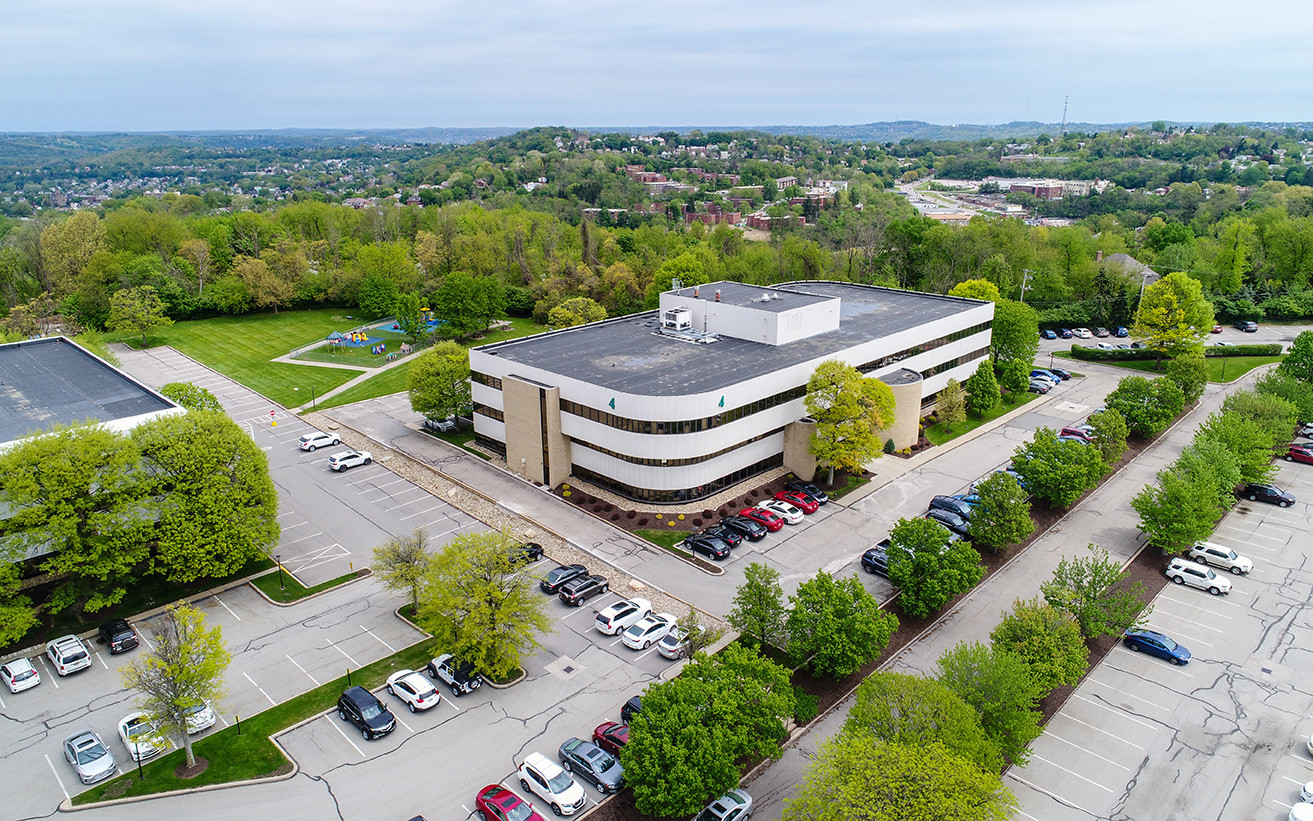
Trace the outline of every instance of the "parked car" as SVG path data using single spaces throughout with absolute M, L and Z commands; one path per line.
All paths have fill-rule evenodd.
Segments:
M 1043 395 L 1048 393 L 1052 386 L 1047 380 L 1039 379 L 1030 379 L 1027 390 L 1029 392 Z
M 1122 326 L 1117 326 L 1114 332 L 1114 336 L 1118 338 L 1125 338 L 1129 337 L 1129 328 Z
M 1235 328 L 1244 332 L 1256 332 L 1258 329 L 1257 323 L 1250 321 L 1240 320 L 1235 322 Z
M 968 520 L 950 511 L 941 509 L 930 509 L 922 517 L 937 522 L 945 527 L 951 532 L 964 539 L 969 538 L 969 524 Z
M 949 511 L 966 520 L 970 519 L 973 509 L 972 505 L 964 501 L 951 496 L 941 495 L 935 495 L 929 503 L 929 509 L 940 509 Z
M 799 509 L 805 514 L 815 513 L 819 508 L 819 502 L 812 498 L 807 494 L 796 491 L 785 490 L 776 493 L 774 497 L 776 500 L 781 501 L 794 506 Z
M 731 550 L 730 545 L 723 540 L 716 537 L 703 534 L 692 534 L 684 539 L 683 544 L 693 554 L 702 553 L 715 562 L 729 557 Z
M 1166 575 L 1175 583 L 1191 586 L 1206 590 L 1213 595 L 1221 595 L 1229 593 L 1231 589 L 1231 581 L 1219 576 L 1208 567 L 1189 560 L 1177 557 L 1172 559 L 1166 571 Z
M 395 729 L 396 724 L 395 717 L 377 697 L 363 687 L 357 685 L 349 688 L 339 697 L 337 704 L 339 718 L 358 727 L 364 740 L 372 740 L 387 735 Z
M 1305 438 L 1313 438 L 1313 423 L 1309 423 L 1301 422 L 1298 435 Z
M 1253 561 L 1238 554 L 1232 549 L 1206 541 L 1199 541 L 1188 551 L 1187 556 L 1201 563 L 1226 569 L 1236 575 L 1248 574 L 1253 568 Z
M 1048 382 L 1051 386 L 1055 387 L 1062 382 L 1061 378 L 1047 370 L 1043 369 L 1033 369 L 1030 374 L 1030 379 L 1040 379 Z
M 1292 805 L 1287 816 L 1287 821 L 1313 821 L 1313 804 L 1301 802 Z
M 1130 349 L 1144 349 L 1147 347 L 1145 342 L 1140 341 L 1132 341 L 1130 344 Z
M 531 805 L 514 793 L 496 784 L 486 786 L 475 798 L 476 812 L 481 821 L 544 821 Z
M 1090 431 L 1084 427 L 1069 426 L 1062 428 L 1059 434 L 1060 437 L 1071 437 L 1078 438 L 1091 443 L 1095 440 Z
M 820 504 L 823 505 L 829 501 L 829 496 L 818 487 L 815 483 L 802 480 L 795 477 L 786 481 L 785 484 L 785 489 L 797 491 L 807 494 Z
M 719 525 L 723 528 L 732 530 L 740 534 L 750 541 L 757 541 L 765 537 L 769 531 L 767 527 L 758 521 L 740 515 L 731 515 L 721 520 Z
M 361 465 L 368 465 L 372 463 L 372 454 L 367 451 L 359 451 L 350 450 L 339 452 L 329 457 L 329 468 L 337 472 L 343 472 L 353 467 Z
M 1313 448 L 1307 445 L 1291 444 L 1285 456 L 1285 461 L 1295 461 L 1308 464 L 1313 464 Z
M 669 633 L 677 620 L 672 614 L 666 613 L 649 614 L 626 629 L 622 635 L 622 643 L 631 649 L 645 650 Z
M 863 570 L 868 573 L 888 577 L 888 549 L 892 543 L 887 538 L 866 550 L 863 554 L 860 561 Z
M 746 821 L 750 817 L 753 805 L 753 800 L 747 792 L 741 789 L 734 789 L 713 801 L 695 817 L 693 821 Z
M 784 520 L 770 511 L 757 507 L 749 507 L 740 511 L 738 515 L 760 524 L 767 528 L 768 532 L 775 532 L 781 529 L 784 525 Z
M 550 594 L 556 594 L 566 582 L 581 575 L 587 574 L 587 568 L 579 563 L 570 565 L 562 565 L 548 572 L 540 582 L 540 589 L 544 592 Z
M 1065 328 L 1060 328 L 1058 334 L 1061 339 L 1070 339 L 1073 337 L 1073 333 L 1071 329 Z
M 1094 336 L 1100 338 L 1105 338 L 1111 336 L 1110 332 L 1107 328 L 1101 327 L 1096 327 L 1094 330 Z
M 401 699 L 412 713 L 427 710 L 439 704 L 441 698 L 434 686 L 420 672 L 409 670 L 401 670 L 390 675 L 386 681 L 386 688 L 389 693 Z
M 565 771 L 577 774 L 594 785 L 596 789 L 604 794 L 618 792 L 623 786 L 623 770 L 618 760 L 611 754 L 603 750 L 592 742 L 573 737 L 562 743 L 558 750 L 558 756 Z
M 1093 338 L 1093 333 L 1087 328 L 1075 328 L 1072 332 L 1076 338 L 1085 339 Z
M 1271 484 L 1259 483 L 1248 483 L 1245 488 L 1242 495 L 1250 501 L 1260 501 L 1277 505 L 1281 507 L 1288 507 L 1296 501 L 1294 496 Z
M 621 722 L 625 724 L 629 724 L 633 717 L 642 712 L 642 700 L 641 696 L 631 696 L 620 709 L 620 714 Z
M 451 416 L 438 419 L 425 419 L 422 424 L 424 428 L 439 433 L 450 433 L 455 431 L 458 426 L 456 419 Z
M 592 596 L 609 592 L 609 584 L 606 578 L 598 574 L 592 575 L 575 577 L 562 586 L 558 596 L 562 602 L 570 606 L 579 606 Z
M 676 660 L 685 656 L 687 644 L 688 632 L 685 628 L 675 624 L 670 630 L 657 644 L 657 652 L 666 659 Z M 697 624 L 695 631 L 699 635 L 706 629 Z M 622 721 L 628 723 L 629 718 L 624 715 L 622 710 Z
M 1148 630 L 1130 629 L 1124 633 L 1123 642 L 1133 652 L 1143 652 L 1164 659 L 1175 665 L 1183 665 L 1188 663 L 1192 657 L 1189 650 L 1164 634 Z
M 98 635 L 101 641 L 107 645 L 111 654 L 118 654 L 136 648 L 140 644 L 136 633 L 125 619 L 117 619 L 102 624 L 98 630 Z
M 91 784 L 111 776 L 117 771 L 117 765 L 111 752 L 96 733 L 90 730 L 85 730 L 65 738 L 63 745 L 65 758 L 73 768 L 82 784 Z
M 1082 445 L 1089 445 L 1093 444 L 1092 440 L 1083 436 L 1073 435 L 1061 435 L 1055 438 L 1057 442 L 1070 442 Z
M 978 494 L 974 493 L 966 493 L 962 494 L 955 494 L 950 497 L 963 502 L 973 507 L 973 508 L 979 505 L 981 500 Z
M 1040 332 L 1042 338 L 1046 340 L 1055 340 L 1059 337 L 1056 332 L 1050 329 L 1045 329 Z
M 524 542 L 513 545 L 509 550 L 510 559 L 512 566 L 517 566 L 531 564 L 542 559 L 544 555 L 543 546 L 534 542 Z
M 201 701 L 184 709 L 185 724 L 189 735 L 194 735 L 214 726 L 217 720 L 217 715 L 209 703 L 205 701 Z
M 1211 329 L 1209 333 L 1215 334 L 1219 334 L 1223 332 L 1223 327 L 1219 324 L 1214 324 Z
M 606 635 L 616 635 L 637 622 L 651 612 L 651 603 L 645 599 L 636 598 L 631 600 L 622 600 L 611 605 L 598 613 L 595 618 L 595 626 L 598 631 Z
M 63 677 L 80 670 L 86 669 L 92 666 L 91 656 L 82 640 L 76 636 L 70 634 L 48 642 L 46 646 L 46 653 L 59 677 Z
M 167 748 L 163 738 L 157 734 L 154 726 L 144 712 L 134 712 L 124 717 L 118 724 L 118 734 L 132 761 L 144 761 L 161 753 Z
M 789 503 L 774 498 L 760 503 L 757 507 L 775 514 L 788 524 L 793 525 L 801 523 L 804 517 L 802 510 Z
M 629 725 L 612 722 L 605 722 L 596 727 L 593 734 L 593 741 L 605 750 L 619 756 L 621 749 L 629 742 Z
M 320 447 L 335 446 L 341 443 L 340 437 L 336 434 L 332 434 L 320 431 L 315 431 L 300 437 L 298 447 L 304 451 L 313 452 Z
M 539 752 L 529 753 L 518 769 L 520 783 L 526 790 L 534 793 L 547 801 L 556 815 L 572 815 L 583 809 L 587 802 L 586 794 L 574 779 L 558 765 Z
M 743 534 L 736 530 L 721 523 L 703 529 L 702 534 L 708 536 L 719 539 L 724 542 L 732 549 L 742 544 L 744 540 Z
M 481 687 L 482 681 L 471 663 L 458 660 L 450 654 L 444 654 L 431 660 L 426 667 L 426 672 L 430 678 L 444 682 L 449 688 L 454 696 L 459 697 Z
M 1110 343 L 1104 342 L 1098 342 L 1094 347 L 1101 350 L 1117 350 L 1116 346 Z
M 13 695 L 14 694 L 38 686 L 41 681 L 39 673 L 29 658 L 24 657 L 11 660 L 0 666 L 0 677 Z

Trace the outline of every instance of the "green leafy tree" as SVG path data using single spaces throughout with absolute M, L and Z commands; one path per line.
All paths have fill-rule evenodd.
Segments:
M 397 283 L 380 271 L 371 271 L 365 275 L 358 285 L 357 305 L 368 317 L 375 318 L 385 316 L 394 309 L 401 295 Z
M 1035 526 L 1030 514 L 1029 494 L 1022 488 L 1016 478 L 1006 473 L 996 472 L 976 484 L 976 493 L 981 498 L 972 513 L 970 521 L 971 540 L 976 544 L 988 546 L 995 552 L 1008 545 L 1022 542 L 1034 532 Z
M 877 671 L 860 683 L 844 726 L 844 732 L 853 735 L 869 735 L 882 742 L 919 746 L 940 743 L 951 753 L 974 763 L 983 771 L 999 771 L 1003 765 L 999 752 L 985 736 L 977 712 L 951 690 L 935 680 L 916 675 Z
M 677 627 L 684 631 L 685 638 L 680 648 L 679 654 L 680 658 L 693 658 L 697 653 L 702 652 L 718 643 L 724 637 L 724 630 L 717 628 L 709 627 L 703 624 L 701 617 L 691 605 L 687 612 L 677 620 Z
M 1215 522 L 1236 503 L 1235 488 L 1242 482 L 1239 464 L 1235 456 L 1221 443 L 1197 434 L 1190 446 L 1186 447 L 1173 465 L 1174 469 L 1181 472 L 1193 483 L 1204 489 L 1206 495 L 1198 508 L 1190 510 L 1187 514 L 1204 522 Z M 1210 494 L 1213 502 L 1210 506 L 1206 502 Z
M 983 578 L 984 570 L 978 553 L 966 542 L 949 543 L 950 532 L 937 522 L 919 518 L 899 520 L 889 535 L 891 544 L 888 553 L 890 581 L 901 590 L 899 604 L 904 612 L 916 618 L 924 618 L 937 611 L 953 597 L 970 589 Z
M 1198 349 L 1190 349 L 1177 354 L 1167 364 L 1165 377 L 1175 383 L 1182 392 L 1185 404 L 1191 404 L 1202 396 L 1208 380 L 1207 366 L 1202 351 Z
M 784 721 L 792 716 L 797 703 L 786 669 L 739 644 L 731 644 L 715 656 L 697 655 L 674 680 L 654 684 L 643 693 L 643 711 L 632 719 L 629 743 L 621 749 L 620 757 L 627 784 L 632 787 L 637 810 L 650 815 L 665 816 L 689 815 L 704 806 L 707 801 L 739 785 L 738 759 L 779 756 L 779 743 L 785 736 Z
M 471 664 L 482 673 L 496 679 L 502 679 L 519 669 L 523 655 L 539 645 L 536 634 L 552 630 L 553 622 L 546 609 L 546 600 L 531 587 L 529 578 L 519 572 L 512 553 L 516 543 L 508 534 L 493 531 L 459 535 L 431 560 L 421 591 L 417 616 L 420 626 L 435 637 L 439 646 Z
M 1222 413 L 1234 413 L 1254 422 L 1260 430 L 1261 434 L 1273 457 L 1283 454 L 1290 441 L 1292 430 L 1300 419 L 1297 405 L 1277 396 L 1246 390 L 1233 392 L 1225 398 L 1222 405 Z
M 1127 574 L 1105 549 L 1090 543 L 1088 557 L 1064 557 L 1050 579 L 1040 586 L 1046 602 L 1053 607 L 1071 614 L 1079 625 L 1082 635 L 1089 638 L 1105 635 L 1115 636 L 1140 623 L 1152 611 L 1141 598 L 1144 588 L 1138 581 L 1129 586 L 1124 585 Z
M 1128 430 L 1125 421 L 1119 412 L 1111 407 L 1090 416 L 1088 422 L 1093 429 L 1092 439 L 1105 464 L 1109 469 L 1118 462 L 1127 449 Z
M 1039 687 L 1046 692 L 1058 687 L 1075 685 L 1086 671 L 1089 661 L 1089 654 L 1079 625 L 1069 614 L 1035 598 L 1029 601 L 1015 600 L 1011 613 L 1005 613 L 990 635 L 993 645 L 1014 654 L 1026 663 Z
M 386 588 L 408 593 L 413 607 L 418 607 L 420 594 L 431 563 L 431 557 L 427 550 L 428 535 L 426 528 L 417 528 L 409 535 L 392 537 L 374 549 L 373 560 L 370 566 L 373 573 Z
M 140 651 L 135 658 L 119 671 L 125 688 L 140 691 L 139 705 L 159 732 L 180 741 L 184 749 L 188 767 L 195 766 L 196 761 L 187 727 L 187 709 L 203 702 L 215 703 L 224 696 L 224 675 L 231 656 L 223 640 L 220 626 L 206 627 L 203 614 L 189 605 L 169 606 L 163 615 L 152 621 L 152 647 Z
M 878 601 L 868 592 L 856 576 L 836 580 L 822 569 L 811 579 L 799 585 L 796 594 L 790 597 L 791 604 L 786 623 L 789 651 L 796 659 L 806 662 L 809 669 L 816 674 L 844 677 L 880 655 L 898 625 L 897 617 L 880 609 Z
M 786 636 L 785 627 L 787 611 L 784 605 L 784 593 L 779 583 L 780 573 L 772 567 L 761 563 L 753 562 L 746 567 L 744 573 L 745 581 L 737 588 L 728 617 L 729 623 L 742 634 L 754 640 L 760 645 L 771 645 L 782 647 Z
M 217 398 L 208 390 L 186 382 L 174 382 L 163 385 L 159 390 L 162 395 L 188 410 L 205 410 L 223 412 L 222 406 Z
M 548 324 L 553 328 L 572 327 L 602 320 L 607 316 L 605 308 L 593 300 L 587 297 L 575 297 L 566 300 L 555 307 L 548 314 Z
M 1257 392 L 1267 395 L 1278 396 L 1295 406 L 1297 418 L 1302 421 L 1313 421 L 1313 390 L 1309 390 L 1309 383 L 1302 382 L 1287 372 L 1278 368 L 1267 371 L 1256 380 L 1254 388 Z
M 423 352 L 412 362 L 409 377 L 409 392 L 411 408 L 429 419 L 440 419 L 467 412 L 472 401 L 468 350 L 451 341 L 443 341 Z
M 1235 412 L 1221 411 L 1210 415 L 1196 432 L 1196 441 L 1213 441 L 1224 447 L 1233 457 L 1238 468 L 1241 482 L 1264 482 L 1277 471 L 1271 460 L 1273 456 L 1272 447 L 1261 425 L 1251 418 Z
M 985 734 L 996 746 L 1005 759 L 1015 764 L 1024 764 L 1029 758 L 1028 745 L 1041 734 L 1040 714 L 1032 708 L 1043 694 L 1028 665 L 1012 652 L 979 643 L 960 643 L 943 654 L 937 662 L 936 678 L 976 710 Z
M 1020 359 L 1030 367 L 1038 351 L 1039 343 L 1038 315 L 1035 309 L 1023 303 L 1003 299 L 996 302 L 991 335 L 991 358 L 998 363 Z
M 156 499 L 155 548 L 152 560 L 153 570 L 173 582 L 186 583 L 199 578 L 219 578 L 233 574 L 249 562 L 266 554 L 279 541 L 278 498 L 264 451 L 223 412 L 193 411 L 183 414 L 160 417 L 136 427 L 130 436 L 143 457 L 142 470 L 150 496 Z
M 998 383 L 995 377 L 993 366 L 990 360 L 983 360 L 975 371 L 967 380 L 964 386 L 968 396 L 968 409 L 979 417 L 989 412 L 999 405 L 1001 401 L 1001 396 Z
M 1032 495 L 1057 507 L 1066 508 L 1079 499 L 1084 492 L 1096 486 L 1104 471 L 1105 465 L 1098 449 L 1090 444 L 1059 440 L 1056 433 L 1050 428 L 1041 427 L 1035 431 L 1032 441 L 1018 447 L 1013 456 L 1013 466 Z
M 21 594 L 22 584 L 18 566 L 12 562 L 0 561 L 0 646 L 8 646 L 14 644 L 39 622 L 30 597 Z
M 1183 351 L 1198 348 L 1214 323 L 1213 305 L 1203 297 L 1201 283 L 1187 274 L 1178 272 L 1169 274 L 1145 288 L 1132 329 L 1133 335 L 1144 340 L 1146 346 L 1161 356 L 1174 356 Z
M 1184 396 L 1174 382 L 1166 379 L 1152 379 L 1136 376 L 1128 376 L 1120 380 L 1117 388 L 1106 397 L 1106 406 L 1117 411 L 1123 418 L 1130 433 L 1146 438 L 1166 430 L 1173 420 L 1184 408 Z
M 947 292 L 951 296 L 967 298 L 996 303 L 1002 299 L 997 285 L 987 279 L 970 279 L 957 284 Z
M 856 369 L 837 360 L 827 360 L 819 364 L 808 382 L 805 404 L 808 414 L 817 421 L 810 451 L 829 468 L 828 484 L 833 484 L 835 466 L 855 472 L 863 470 L 866 463 L 879 457 L 882 452 L 881 430 L 890 426 L 894 419 L 894 400 L 891 388 L 879 379 L 863 377 Z
M 1173 466 L 1158 472 L 1155 484 L 1146 485 L 1132 501 L 1132 506 L 1140 516 L 1140 528 L 1150 542 L 1166 553 L 1181 552 L 1211 532 L 1214 520 L 1210 514 L 1216 506 L 1206 487 Z
M 984 771 L 935 742 L 925 746 L 882 742 L 868 735 L 841 734 L 825 741 L 794 796 L 787 800 L 783 821 L 1002 821 L 1013 818 L 1018 804 L 997 773 Z
M 951 432 L 953 425 L 958 424 L 965 420 L 966 412 L 965 395 L 961 385 L 956 379 L 949 379 L 944 388 L 939 395 L 937 403 L 937 412 L 940 420 L 945 423 L 947 432 Z
M 1286 356 L 1278 367 L 1279 371 L 1305 384 L 1306 387 L 1313 384 L 1313 331 L 1306 331 L 1300 333 L 1291 345 Z
M 1000 385 L 1009 392 L 1009 402 L 1014 404 L 1027 392 L 1030 382 L 1030 373 L 1033 368 L 1031 362 L 1021 359 L 1015 359 L 1000 363 L 999 367 L 1000 375 Z
M 428 335 L 428 326 L 423 313 L 423 300 L 417 293 L 411 292 L 399 293 L 392 308 L 392 312 L 396 319 L 402 331 L 407 334 L 412 344 L 416 344 L 423 338 Z
M 153 287 L 146 285 L 117 291 L 110 297 L 110 312 L 105 324 L 110 330 L 123 333 L 140 334 L 142 347 L 146 345 L 146 335 L 149 331 L 170 326 L 174 322 L 166 314 L 165 305 Z
M 458 338 L 472 333 L 480 329 L 481 323 L 479 304 L 480 300 L 479 289 L 474 277 L 462 271 L 454 271 L 443 278 L 441 285 L 430 299 L 430 305 L 436 315 L 443 323 L 438 329 L 441 334 Z

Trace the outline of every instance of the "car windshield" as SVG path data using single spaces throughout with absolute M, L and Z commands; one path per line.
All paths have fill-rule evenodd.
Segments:
M 362 707 L 361 712 L 362 718 L 366 720 L 375 718 L 383 714 L 386 711 L 380 702 L 376 701 L 373 703 Z
M 95 761 L 104 756 L 107 752 L 103 746 L 98 742 L 93 741 L 85 744 L 76 749 L 77 762 L 80 764 L 87 764 Z
M 528 803 L 522 802 L 506 810 L 505 815 L 507 821 L 526 821 L 532 814 L 532 808 Z
M 566 772 L 562 771 L 549 781 L 548 785 L 552 793 L 558 795 L 564 793 L 573 783 L 572 779 Z
M 126 731 L 129 738 L 134 738 L 151 734 L 153 730 L 151 723 L 143 719 L 134 719 L 126 725 Z
M 1170 651 L 1175 651 L 1179 645 L 1172 639 L 1165 636 L 1159 636 L 1158 640 L 1164 648 Z

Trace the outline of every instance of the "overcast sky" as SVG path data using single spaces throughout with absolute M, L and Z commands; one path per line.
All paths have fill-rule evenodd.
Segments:
M 720 126 L 852 124 L 901 119 L 941 123 L 1058 122 L 1068 93 L 1070 122 L 1312 120 L 1313 17 L 1305 0 L 1008 0 L 835 0 L 654 2 L 575 0 L 224 0 L 1 0 L 0 22 L 0 131 L 529 126 Z

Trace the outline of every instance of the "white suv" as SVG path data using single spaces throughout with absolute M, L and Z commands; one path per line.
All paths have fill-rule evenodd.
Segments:
M 349 450 L 333 454 L 329 460 L 329 468 L 341 473 L 352 467 L 372 464 L 372 454 L 367 451 L 358 452 L 353 450 Z
M 323 447 L 339 445 L 341 441 L 339 436 L 320 431 L 314 431 L 314 432 L 301 436 L 299 440 L 299 448 L 304 451 L 314 452 L 319 447 Z
M 92 660 L 86 647 L 78 637 L 70 634 L 49 642 L 46 646 L 46 653 L 59 676 L 63 677 L 69 674 L 92 666 Z
M 1206 590 L 1213 595 L 1219 595 L 1229 593 L 1231 589 L 1231 584 L 1230 580 L 1220 577 L 1212 570 L 1206 566 L 1181 558 L 1174 558 L 1170 562 L 1165 574 L 1176 584 L 1185 584 Z
M 595 619 L 595 626 L 601 633 L 614 636 L 648 615 L 651 611 L 651 605 L 646 599 L 636 598 L 632 600 L 623 600 L 611 605 L 598 613 Z
M 1233 574 L 1240 575 L 1249 573 L 1253 568 L 1253 562 L 1248 558 L 1241 556 L 1229 548 L 1206 541 L 1199 541 L 1187 553 L 1188 557 L 1201 563 L 1227 569 Z
M 535 752 L 528 755 L 518 770 L 520 783 L 525 790 L 533 792 L 549 803 L 555 815 L 572 815 L 584 808 L 586 804 L 586 795 L 582 787 L 556 763 L 541 753 Z

